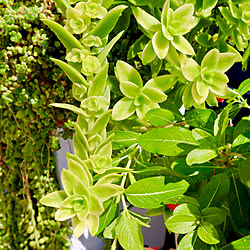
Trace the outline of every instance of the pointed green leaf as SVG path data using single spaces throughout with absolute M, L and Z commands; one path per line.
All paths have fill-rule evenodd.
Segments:
M 68 170 L 67 169 L 63 169 L 61 175 L 62 184 L 65 191 L 67 195 L 72 195 L 73 193 L 74 186 L 79 182 L 81 182 L 79 178 Z
M 131 82 L 135 84 L 136 84 L 140 89 L 143 85 L 142 79 L 138 71 L 133 67 L 127 63 L 123 61 L 118 61 L 116 64 L 116 73 L 117 77 L 120 82 L 127 82 L 125 81 Z
M 89 34 L 92 35 L 100 37 L 102 39 L 109 35 L 110 32 L 112 31 L 116 24 L 119 18 L 123 11 L 123 10 L 127 8 L 128 7 L 124 5 L 120 5 L 114 8 L 110 11 L 103 17 Z
M 109 110 L 105 112 L 100 116 L 99 116 L 94 125 L 93 130 L 93 134 L 100 133 L 105 129 L 109 121 L 111 113 L 111 110 Z
M 114 131 L 114 137 L 112 141 L 112 145 L 114 150 L 125 148 L 129 147 L 135 144 L 136 144 L 136 139 L 138 138 L 139 134 L 134 132 L 128 131 Z
M 78 195 L 72 195 L 68 197 L 64 200 L 64 201 L 62 205 L 62 207 L 67 208 L 74 208 L 74 202 L 80 200 L 84 199 L 80 196 Z
M 192 132 L 183 128 L 179 127 L 169 127 L 165 128 L 155 129 L 138 137 L 138 144 L 144 149 L 148 151 L 153 153 L 162 154 L 170 156 L 185 155 L 191 150 L 195 148 L 197 145 L 192 135 Z
M 239 95 L 243 95 L 249 91 L 250 91 L 250 79 L 247 79 L 241 83 L 238 89 L 238 92 L 241 94 Z
M 73 146 L 75 155 L 81 159 L 81 160 L 85 160 L 88 159 L 88 154 L 87 150 L 84 146 L 80 137 L 76 135 L 74 135 L 73 138 Z
M 88 187 L 81 181 L 74 185 L 73 193 L 77 195 L 83 196 L 87 196 L 85 197 L 89 198 L 89 194 Z
M 160 59 L 164 59 L 167 55 L 169 47 L 169 40 L 166 39 L 161 30 L 159 31 L 157 31 L 152 38 L 152 43 L 154 50 L 156 54 Z
M 104 208 L 101 200 L 96 196 L 91 193 L 90 197 L 89 198 L 89 214 L 92 215 L 100 215 L 104 210 Z
M 122 31 L 116 35 L 101 51 L 97 57 L 101 65 L 102 64 L 105 60 L 107 56 L 115 44 L 121 37 L 123 35 L 124 31 Z
M 119 216 L 113 220 L 111 224 L 105 229 L 104 233 L 104 237 L 108 239 L 114 239 L 116 236 L 116 226 L 118 225 L 121 218 L 121 215 Z
M 127 97 L 132 99 L 136 97 L 140 91 L 140 89 L 137 85 L 132 82 L 128 81 L 124 81 L 120 82 L 120 88 L 122 93 Z
M 202 69 L 206 68 L 208 70 L 215 69 L 217 66 L 219 61 L 220 55 L 219 51 L 217 49 L 213 49 L 209 51 L 204 57 L 201 63 L 201 67 Z
M 74 217 L 76 213 L 73 208 L 67 208 L 61 207 L 63 208 L 59 208 L 55 214 L 55 220 L 62 221 L 67 220 L 73 217 L 73 215 Z
M 158 88 L 145 86 L 142 91 L 142 93 L 148 97 L 151 101 L 155 103 L 159 103 L 163 102 L 167 99 L 167 95 L 159 89 Z
M 142 63 L 145 65 L 153 61 L 156 57 L 156 56 L 152 43 L 151 39 L 146 45 L 142 52 Z
M 83 84 L 84 86 L 88 86 L 88 83 L 84 77 L 74 68 L 68 64 L 62 61 L 57 59 L 51 58 L 51 60 L 59 66 L 66 74 L 72 82 L 73 83 Z
M 123 98 L 117 102 L 113 108 L 112 113 L 112 119 L 115 120 L 123 120 L 127 118 L 132 115 L 135 111 L 136 108 L 133 102 L 133 100 L 126 97 Z
M 50 105 L 55 107 L 67 109 L 72 111 L 75 112 L 75 113 L 83 116 L 86 117 L 86 114 L 82 109 L 70 104 L 60 103 L 54 103 L 50 104 Z
M 250 151 L 250 131 L 245 131 L 245 132 L 236 137 L 236 138 L 233 142 L 232 147 L 232 151 L 234 152 L 241 153 L 245 153 Z
M 223 250 L 235 250 L 248 249 L 250 246 L 250 235 L 249 235 L 247 236 L 246 236 L 242 238 L 232 242 L 231 243 L 227 245 L 220 249 Z
M 206 186 L 203 189 L 200 196 L 200 200 L 201 208 L 214 207 L 218 207 L 222 205 L 227 197 L 229 191 L 229 187 L 230 183 L 228 176 L 223 174 L 220 174 L 213 176 Z
M 130 46 L 129 49 L 127 56 L 127 60 L 129 60 L 135 57 L 139 52 L 143 50 L 148 42 L 148 38 L 144 35 L 141 36 L 141 37 L 136 40 L 133 44 L 133 45 Z
M 200 77 L 200 67 L 197 63 L 196 61 L 191 58 L 188 58 L 183 56 L 181 62 L 181 69 L 183 74 L 186 79 L 190 81 L 194 81 L 199 75 Z
M 73 233 L 75 238 L 79 238 L 83 233 L 85 230 L 87 226 L 87 220 L 82 221 L 78 219 L 78 217 L 76 216 L 72 218 Z
M 65 191 L 59 190 L 61 191 L 56 191 L 48 194 L 41 199 L 40 202 L 41 203 L 46 206 L 50 206 L 53 207 L 58 208 L 62 205 L 63 201 L 67 198 L 67 193 L 66 195 Z
M 66 15 L 66 10 L 71 7 L 68 1 L 66 0 L 55 0 L 57 10 L 59 8 L 63 14 L 64 18 Z
M 76 48 L 82 50 L 83 48 L 82 44 L 71 34 L 63 27 L 59 24 L 51 20 L 41 19 L 41 21 L 45 24 L 55 33 L 58 38 L 62 43 L 68 51 L 70 51 L 74 48 Z
M 216 244 L 218 244 L 220 242 L 219 235 L 215 227 L 211 224 L 207 222 L 201 222 L 200 227 L 199 225 L 198 230 L 197 232 L 200 239 L 206 243 L 211 245 Z
M 174 47 L 178 50 L 184 54 L 192 55 L 196 54 L 195 53 L 192 46 L 191 45 L 182 35 L 177 35 L 179 36 L 174 36 L 172 41 L 171 42 Z
M 117 224 L 116 229 L 118 240 L 122 247 L 127 250 L 142 250 L 144 246 L 144 242 L 143 237 L 140 226 L 136 220 L 130 217 L 130 218 L 125 215 L 125 213 L 123 213 L 120 220 L 118 226 Z
M 183 180 L 175 183 L 171 183 L 165 184 L 165 177 L 150 177 L 152 178 L 147 178 L 140 180 L 129 186 L 125 192 L 126 196 L 130 203 L 137 207 L 144 208 L 156 208 L 162 206 L 162 202 L 168 198 L 185 193 L 189 185 L 186 181 Z
M 217 67 L 216 65 L 216 70 L 223 72 L 226 72 L 227 71 L 232 67 L 236 60 L 237 56 L 235 53 L 220 53 L 219 57 L 219 61 Z
M 103 202 L 114 196 L 116 196 L 122 193 L 123 193 L 124 189 L 121 187 L 117 185 L 113 184 L 96 184 L 96 185 L 92 187 L 89 189 L 90 193 L 96 196 Z
M 94 234 L 95 236 L 97 232 L 99 227 L 99 216 L 95 215 L 90 215 L 89 214 L 88 219 L 87 225 L 91 236 L 94 237 Z
M 105 91 L 107 78 L 108 70 L 108 64 L 106 64 L 98 73 L 95 77 L 93 81 L 90 85 L 88 91 L 88 97 L 93 96 L 103 96 Z
M 144 29 L 154 32 L 158 31 L 161 27 L 161 23 L 154 17 L 149 14 L 142 9 L 138 7 L 131 7 L 133 13 L 137 21 Z

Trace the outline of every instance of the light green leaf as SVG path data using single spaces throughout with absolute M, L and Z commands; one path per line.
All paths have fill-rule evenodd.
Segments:
M 237 137 L 233 142 L 232 147 L 232 151 L 239 153 L 243 153 L 248 152 L 250 151 L 250 131 L 245 131 L 245 132 L 241 134 L 238 136 Z
M 86 116 L 86 114 L 82 109 L 70 104 L 60 103 L 54 103 L 50 104 L 50 105 L 55 107 L 67 109 L 72 111 L 76 113 L 76 114 L 83 115 L 85 118 Z
M 195 207 L 199 207 L 200 203 L 199 204 L 198 200 L 193 197 L 185 195 L 176 195 L 178 196 L 167 198 L 164 202 L 164 204 L 179 204 L 179 205 L 184 203 L 188 203 L 197 206 Z
M 225 72 L 229 70 L 233 65 L 235 62 L 237 58 L 237 55 L 234 53 L 220 53 L 219 58 L 218 65 L 216 66 L 216 70 L 223 72 Z
M 141 215 L 141 214 L 134 212 L 130 210 L 129 212 L 130 216 L 131 214 L 133 218 L 134 219 L 142 226 L 149 227 L 147 228 L 151 227 L 147 224 L 149 223 L 151 219 L 147 217 Z
M 125 148 L 129 147 L 137 143 L 136 142 L 136 141 L 139 135 L 139 134 L 134 132 L 128 131 L 114 131 L 114 137 L 112 141 L 112 145 L 114 150 Z
M 87 220 L 82 221 L 77 218 L 79 217 L 75 216 L 72 219 L 73 233 L 75 238 L 79 238 L 83 233 L 85 230 L 87 226 Z
M 122 82 L 131 82 L 135 84 L 136 84 L 140 89 L 143 85 L 142 79 L 138 71 L 133 67 L 127 63 L 119 60 L 116 64 L 116 75 L 119 81 Z
M 174 217 L 176 215 L 191 215 L 195 217 L 197 219 L 199 219 L 201 215 L 200 216 L 200 211 L 198 207 L 192 204 L 190 204 L 184 203 L 186 204 L 182 204 L 175 208 L 173 213 Z
M 61 207 L 63 208 L 58 209 L 56 213 L 55 214 L 55 220 L 60 221 L 68 220 L 69 219 L 73 217 L 73 215 L 74 217 L 76 213 L 73 208 L 67 208 Z
M 89 202 L 89 214 L 92 215 L 99 215 L 103 213 L 104 209 L 102 202 L 99 198 L 91 193 L 91 192 L 90 190 L 91 195 L 90 193 Z
M 116 196 L 124 192 L 124 189 L 120 186 L 113 184 L 96 184 L 96 185 L 92 187 L 89 189 L 90 193 L 96 196 L 103 202 L 114 196 Z
M 188 153 L 186 160 L 188 165 L 192 165 L 196 163 L 198 163 L 198 164 L 207 162 L 212 159 L 216 157 L 218 154 L 216 150 L 214 149 L 209 149 L 197 148 Z
M 95 234 L 96 235 L 97 232 L 99 227 L 99 216 L 95 215 L 90 215 L 89 214 L 88 219 L 87 225 L 90 233 L 93 238 Z
M 49 206 L 53 207 L 58 208 L 62 205 L 63 201 L 67 198 L 67 193 L 66 195 L 65 191 L 60 190 L 48 194 L 41 199 L 40 202 L 41 203 L 46 206 Z
M 201 208 L 214 207 L 218 207 L 222 205 L 227 197 L 229 191 L 229 187 L 230 183 L 228 176 L 224 174 L 220 174 L 213 176 L 208 183 L 203 189 L 200 196 L 200 200 Z
M 119 18 L 123 11 L 123 10 L 127 8 L 128 7 L 124 5 L 120 5 L 114 8 L 105 15 L 98 23 L 95 27 L 95 28 L 88 34 L 100 37 L 102 39 L 109 35 L 110 32 L 112 31 L 116 24 Z
M 123 35 L 124 31 L 122 31 L 116 35 L 101 51 L 97 57 L 101 65 L 102 64 L 103 64 L 107 56 L 115 44 L 121 37 Z
M 80 137 L 76 135 L 73 135 L 73 146 L 75 155 L 81 159 L 81 160 L 85 160 L 88 159 L 88 152 L 82 141 Z
M 129 186 L 125 192 L 126 196 L 130 203 L 137 207 L 144 208 L 156 208 L 162 206 L 162 202 L 168 198 L 185 193 L 189 185 L 186 181 L 183 180 L 175 183 L 171 183 L 165 184 L 165 177 L 150 177 L 152 178 L 147 178 L 140 180 Z
M 250 79 L 247 79 L 241 83 L 237 91 L 241 94 L 239 95 L 243 95 L 249 91 L 250 91 Z
M 142 250 L 144 246 L 144 242 L 143 237 L 139 223 L 134 219 L 131 217 L 127 217 L 125 213 L 123 213 L 120 220 L 118 226 L 117 224 L 116 229 L 118 240 L 122 247 L 127 250 Z
M 109 121 L 111 113 L 111 110 L 108 110 L 98 117 L 98 118 L 95 122 L 92 133 L 94 134 L 101 133 L 106 127 Z
M 200 67 L 197 63 L 196 61 L 191 58 L 188 58 L 183 56 L 181 62 L 181 66 L 182 72 L 185 78 L 190 81 L 193 81 L 201 74 Z
M 67 208 L 74 208 L 74 203 L 75 201 L 84 200 L 86 203 L 86 197 L 84 197 L 84 198 L 78 195 L 72 195 L 68 197 L 64 200 L 64 201 L 62 205 L 62 207 Z
M 216 207 L 207 207 L 209 208 L 204 208 L 201 212 L 201 217 L 202 221 L 205 221 L 213 225 L 218 225 L 222 223 L 223 223 L 226 218 L 226 213 L 223 209 Z
M 76 48 L 82 50 L 83 48 L 82 44 L 71 34 L 63 27 L 59 24 L 51 20 L 41 19 L 41 21 L 45 24 L 55 33 L 58 38 L 62 43 L 68 51 L 70 51 L 74 48 Z
M 207 222 L 201 222 L 200 227 L 199 225 L 198 230 L 197 232 L 200 239 L 206 243 L 209 244 L 213 245 L 214 244 L 218 244 L 220 242 L 219 237 L 219 235 L 215 227 L 211 224 Z
M 156 54 L 160 59 L 164 59 L 167 55 L 169 47 L 169 40 L 166 39 L 161 30 L 160 30 L 156 32 L 152 38 L 152 45 Z
M 192 55 L 196 54 L 195 53 L 192 46 L 191 45 L 182 35 L 177 35 L 179 36 L 174 36 L 172 41 L 171 42 L 174 47 L 178 50 L 184 54 Z
M 179 127 L 170 127 L 166 128 L 155 129 L 138 137 L 138 144 L 144 149 L 148 151 L 153 153 L 162 154 L 170 156 L 185 155 L 191 150 L 198 146 L 193 137 L 192 132 L 186 129 Z
M 106 81 L 107 81 L 108 68 L 108 64 L 106 64 L 98 73 L 95 77 L 92 83 L 90 84 L 88 92 L 88 97 L 93 96 L 103 96 L 105 91 L 105 89 L 107 85 Z
M 81 182 L 79 178 L 68 170 L 67 169 L 63 169 L 61 175 L 62 184 L 65 191 L 67 195 L 71 195 L 74 194 L 73 189 L 74 191 L 74 186 L 79 182 Z
M 156 56 L 152 43 L 151 39 L 146 45 L 142 52 L 142 63 L 145 65 L 153 61 L 156 57 Z
M 246 236 L 242 238 L 232 242 L 231 243 L 227 245 L 220 249 L 223 250 L 237 250 L 248 249 L 250 246 L 250 235 L 249 235 L 247 236 Z
M 121 81 L 120 84 L 120 88 L 122 93 L 127 97 L 132 99 L 136 97 L 140 92 L 140 87 L 139 89 L 138 85 L 134 84 L 133 82 L 127 81 Z
M 120 180 L 123 175 L 114 173 L 113 174 L 109 174 L 102 177 L 98 180 L 96 184 L 98 185 L 101 184 L 113 184 L 111 183 L 116 182 Z
M 220 54 L 218 50 L 217 49 L 213 49 L 209 51 L 204 57 L 201 63 L 201 67 L 202 69 L 206 68 L 206 70 L 211 70 L 216 68 L 218 64 L 220 56 Z
M 154 32 L 158 31 L 161 27 L 161 23 L 154 17 L 149 14 L 142 9 L 138 7 L 131 7 L 133 13 L 137 21 L 144 29 Z
M 185 109 L 189 109 L 193 106 L 194 102 L 193 98 L 189 98 L 192 97 L 192 88 L 193 84 L 191 83 L 190 83 L 185 86 L 183 94 L 182 99 Z
M 215 137 L 209 133 L 204 130 L 197 128 L 196 128 L 192 130 L 192 134 L 194 138 L 198 141 L 201 146 L 208 149 L 209 148 L 216 149 L 216 144 Z
M 209 83 L 211 88 L 218 88 L 218 93 L 220 88 L 224 87 L 221 85 L 225 85 L 229 80 L 227 76 L 222 72 L 218 71 L 208 71 L 204 70 L 203 72 L 202 70 L 202 79 Z M 216 86 L 211 86 L 211 85 L 215 85 Z
M 174 123 L 175 119 L 175 115 L 170 111 L 165 109 L 164 109 L 159 108 L 150 110 L 146 113 L 146 117 L 152 125 L 156 126 L 157 127 L 163 127 L 168 125 Z
M 142 93 L 148 97 L 151 101 L 155 103 L 159 103 L 163 102 L 167 99 L 167 95 L 163 92 L 157 88 L 145 86 L 142 91 Z
M 119 216 L 113 220 L 111 224 L 104 230 L 104 234 L 103 234 L 105 238 L 110 239 L 114 239 L 116 236 L 116 226 L 118 225 L 121 218 L 121 215 Z
M 73 194 L 79 195 L 82 196 L 82 195 L 87 197 L 88 199 L 89 197 L 89 193 L 88 188 L 82 181 L 77 183 L 74 186 L 73 190 Z
M 68 1 L 66 0 L 55 0 L 56 8 L 61 10 L 62 13 L 65 18 L 66 15 L 66 10 L 71 7 Z
M 115 104 L 112 111 L 112 119 L 115 120 L 123 120 L 129 117 L 135 112 L 136 108 L 133 102 L 133 100 L 126 97 L 124 97 Z

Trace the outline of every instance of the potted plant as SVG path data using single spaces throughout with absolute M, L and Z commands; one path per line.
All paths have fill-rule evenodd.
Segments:
M 141 227 L 148 227 L 149 220 L 148 216 L 163 214 L 167 230 L 178 234 L 178 249 L 239 249 L 250 245 L 249 228 L 249 179 L 249 117 L 243 117 L 237 124 L 233 124 L 233 118 L 242 107 L 249 109 L 247 102 L 242 96 L 249 90 L 250 81 L 246 80 L 236 89 L 230 89 L 226 72 L 237 62 L 241 62 L 246 68 L 250 50 L 250 4 L 246 1 L 194 1 L 167 0 L 163 1 L 135 0 L 124 1 L 100 0 L 76 1 L 56 0 L 56 4 L 65 17 L 65 23 L 61 25 L 49 19 L 43 21 L 55 33 L 66 49 L 66 61 L 52 59 L 66 74 L 73 83 L 72 91 L 74 96 L 80 103 L 79 107 L 68 104 L 50 104 L 55 107 L 68 109 L 78 114 L 73 141 L 74 154 L 67 154 L 68 170 L 64 169 L 61 176 L 64 190 L 51 193 L 42 198 L 40 203 L 57 208 L 55 219 L 60 221 L 72 218 L 74 236 L 79 237 L 87 226 L 91 234 L 111 240 L 110 249 L 116 249 L 119 245 L 124 249 L 143 249 L 144 245 Z M 146 216 L 132 211 L 131 206 L 147 209 Z M 185 107 L 185 114 L 180 113 L 180 107 Z M 220 107 L 218 103 L 225 101 L 226 105 Z

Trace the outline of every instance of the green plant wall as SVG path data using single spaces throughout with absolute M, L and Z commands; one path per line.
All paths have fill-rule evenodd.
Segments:
M 65 138 L 71 137 L 72 127 L 70 120 L 74 118 L 73 113 L 57 111 L 48 105 L 52 102 L 72 102 L 71 87 L 63 72 L 54 66 L 49 57 L 61 57 L 65 52 L 53 34 L 39 19 L 48 18 L 61 22 L 61 14 L 57 12 L 53 1 L 0 1 L 0 184 L 0 249 L 68 249 L 71 243 L 68 238 L 70 231 L 70 226 L 68 222 L 57 222 L 53 221 L 54 211 L 50 208 L 46 208 L 38 202 L 43 195 L 59 188 L 55 173 L 55 160 L 52 152 L 59 149 L 59 135 Z

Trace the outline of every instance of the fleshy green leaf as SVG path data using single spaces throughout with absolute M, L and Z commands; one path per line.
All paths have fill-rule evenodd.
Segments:
M 152 38 L 152 43 L 154 50 L 156 54 L 160 59 L 164 59 L 167 55 L 169 47 L 169 40 L 166 39 L 161 30 L 160 30 L 156 32 Z
M 152 87 L 148 87 L 148 86 L 143 88 L 142 93 L 148 97 L 151 101 L 155 103 L 159 103 L 163 102 L 167 99 L 167 95 L 163 92 L 157 88 Z
M 67 109 L 72 111 L 76 113 L 76 114 L 83 115 L 85 118 L 86 114 L 82 109 L 70 104 L 60 103 L 53 103 L 51 104 L 50 105 L 55 107 Z
M 185 78 L 190 81 L 194 81 L 200 74 L 200 67 L 197 63 L 196 61 L 191 58 L 182 57 L 181 66 L 182 72 Z
M 109 110 L 105 112 L 100 116 L 98 118 L 95 122 L 93 129 L 93 134 L 100 133 L 105 129 L 109 121 L 111 113 L 111 110 Z
M 131 7 L 133 13 L 137 21 L 144 29 L 154 32 L 158 31 L 161 27 L 161 25 L 159 21 L 154 17 L 149 14 L 140 8 L 138 7 Z
M 77 216 L 74 216 L 72 219 L 73 233 L 75 238 L 79 238 L 83 233 L 85 230 L 87 226 L 87 220 L 82 221 L 77 218 Z
M 45 24 L 55 33 L 58 38 L 62 43 L 68 51 L 70 51 L 74 48 L 76 48 L 82 50 L 83 48 L 82 44 L 71 34 L 63 27 L 59 24 L 51 20 L 41 19 L 41 21 Z
M 102 39 L 104 38 L 112 31 L 116 24 L 119 18 L 123 11 L 123 10 L 127 8 L 128 7 L 124 5 L 120 5 L 114 8 L 105 15 L 98 23 L 95 27 L 89 34 L 92 35 L 100 37 Z
M 188 152 L 196 147 L 197 145 L 192 135 L 192 132 L 183 128 L 179 127 L 169 127 L 167 128 L 155 129 L 138 137 L 138 144 L 144 149 L 148 151 L 153 153 L 162 154 L 170 156 L 184 155 Z
M 133 67 L 127 63 L 123 61 L 118 61 L 116 64 L 116 73 L 117 77 L 120 82 L 127 82 L 125 81 L 131 82 L 135 84 L 140 88 L 142 87 L 143 83 L 140 75 L 138 71 Z
M 175 120 L 175 116 L 171 111 L 164 109 L 159 108 L 150 110 L 146 113 L 146 117 L 152 125 L 156 126 L 157 127 L 163 127 L 173 123 Z
M 172 41 L 171 42 L 174 47 L 178 50 L 184 54 L 192 55 L 196 54 L 195 53 L 192 46 L 191 45 L 182 35 L 177 35 L 179 36 L 174 36 Z
M 66 195 L 65 191 L 60 190 L 48 194 L 41 199 L 40 202 L 41 203 L 46 206 L 49 206 L 53 207 L 58 208 L 62 205 L 63 201 L 67 198 L 67 193 Z
M 89 231 L 92 237 L 94 237 L 94 234 L 95 236 L 97 232 L 99 227 L 99 216 L 95 215 L 89 215 L 88 218 L 88 223 L 87 223 Z
M 67 195 L 72 195 L 73 193 L 74 186 L 79 182 L 81 182 L 79 178 L 68 170 L 67 169 L 63 169 L 61 174 L 62 184 L 65 191 Z
M 235 53 L 220 53 L 219 58 L 218 65 L 216 66 L 216 70 L 223 72 L 226 72 L 227 71 L 232 67 L 236 60 L 237 56 Z
M 137 85 L 132 82 L 128 81 L 121 81 L 120 84 L 120 88 L 122 93 L 129 98 L 131 98 L 131 99 L 136 97 L 140 91 L 140 89 Z
M 198 230 L 197 232 L 200 239 L 206 243 L 211 245 L 216 244 L 218 244 L 220 242 L 219 237 L 219 235 L 215 227 L 211 224 L 207 222 L 201 222 L 200 227 L 199 225 Z
M 112 119 L 115 120 L 123 120 L 127 118 L 132 115 L 135 111 L 136 108 L 133 102 L 133 100 L 126 97 L 123 98 L 117 102 L 113 108 L 112 113 Z
M 104 208 L 101 200 L 96 196 L 91 193 L 90 197 L 89 198 L 89 214 L 92 215 L 100 215 L 104 210 Z
M 156 56 L 152 43 L 151 39 L 146 45 L 142 52 L 142 63 L 145 65 L 153 61 L 156 57 Z
M 217 49 L 213 49 L 211 50 L 206 54 L 201 63 L 201 67 L 202 69 L 207 68 L 205 69 L 209 70 L 213 69 L 217 67 L 219 61 L 220 55 L 219 51 Z
M 156 208 L 162 206 L 162 202 L 168 198 L 185 193 L 189 185 L 186 181 L 183 180 L 175 183 L 171 183 L 165 184 L 165 177 L 150 177 L 152 178 L 147 178 L 140 180 L 129 186 L 125 192 L 126 196 L 130 203 L 137 207 L 144 208 Z
M 73 208 L 67 208 L 61 207 L 63 208 L 58 209 L 56 213 L 55 214 L 55 220 L 62 221 L 67 220 L 73 217 L 73 215 L 74 217 L 76 213 Z
M 243 95 L 249 91 L 250 91 L 250 79 L 247 79 L 241 83 L 238 89 L 238 92 L 241 94 L 239 95 Z
M 123 188 L 117 185 L 111 184 L 99 184 L 94 186 L 89 189 L 90 193 L 96 196 L 103 202 L 114 196 L 116 196 L 122 193 L 124 190 Z

